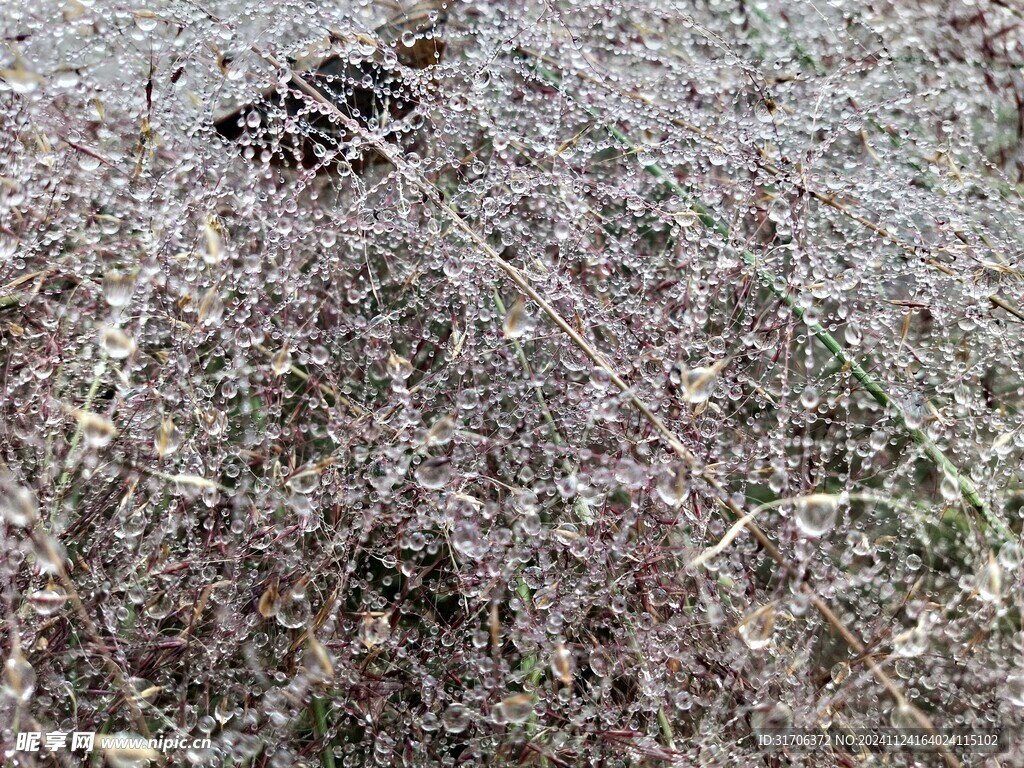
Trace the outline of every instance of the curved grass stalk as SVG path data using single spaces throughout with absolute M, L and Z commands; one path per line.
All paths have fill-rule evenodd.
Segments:
M 842 498 L 846 501 L 867 501 L 876 502 L 906 511 L 914 511 L 911 506 L 891 498 L 868 493 L 834 494 L 819 493 L 801 496 L 780 498 L 760 504 L 734 523 L 721 538 L 718 544 L 706 549 L 683 567 L 683 572 L 694 571 L 724 552 L 751 520 L 763 511 L 783 506 L 792 503 L 798 503 L 816 499 L 838 499 Z

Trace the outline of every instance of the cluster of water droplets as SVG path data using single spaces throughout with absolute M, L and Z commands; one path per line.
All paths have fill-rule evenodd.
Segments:
M 910 702 L 945 726 L 1021 725 L 1024 703 L 1020 530 L 1022 430 L 1020 143 L 1010 112 L 1021 43 L 1002 5 L 971 15 L 948 9 L 956 40 L 921 8 L 721 2 L 453 2 L 436 66 L 404 69 L 397 53 L 420 39 L 410 31 L 381 42 L 373 32 L 397 4 L 167 0 L 135 11 L 105 0 L 44 0 L 41 10 L 0 9 L 0 578 L 4 628 L 0 745 L 31 721 L 48 730 L 142 730 L 135 709 L 155 732 L 211 738 L 212 748 L 187 752 L 191 765 L 634 764 L 663 759 L 704 765 L 756 751 L 740 741 L 755 727 L 869 726 L 908 719 L 870 672 L 866 652 L 892 674 Z M 304 121 L 267 113 L 239 143 L 216 136 L 213 120 L 240 103 L 288 86 L 286 70 L 325 50 L 366 71 L 358 85 L 391 99 L 399 76 L 416 104 L 396 128 L 381 111 L 326 155 L 289 166 L 280 152 L 301 143 Z M 778 546 L 782 565 L 725 511 L 733 504 Z M 547 310 L 512 283 L 483 242 L 543 296 Z M 860 640 L 852 649 L 815 606 L 820 599 Z M 635 404 L 643 402 L 680 444 L 675 449 Z M 368 146 L 383 138 L 400 165 L 379 161 Z M 817 332 L 839 341 L 847 360 L 814 339 Z M 854 366 L 888 393 L 882 403 Z

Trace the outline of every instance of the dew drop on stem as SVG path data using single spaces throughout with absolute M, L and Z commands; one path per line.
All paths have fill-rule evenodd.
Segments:
M 830 494 L 814 494 L 794 500 L 794 506 L 793 517 L 800 531 L 809 537 L 816 538 L 822 537 L 832 529 L 837 521 L 838 509 L 838 498 Z
M 417 480 L 423 487 L 431 489 L 440 489 L 446 486 L 452 477 L 451 460 L 445 457 L 427 459 L 420 464 L 415 471 L 415 476 Z

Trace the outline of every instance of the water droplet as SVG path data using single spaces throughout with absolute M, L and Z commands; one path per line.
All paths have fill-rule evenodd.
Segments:
M 139 29 L 144 32 L 150 32 L 156 29 L 159 19 L 154 11 L 143 9 L 135 12 L 135 22 Z
M 311 618 L 311 607 L 304 593 L 297 591 L 291 591 L 281 596 L 278 602 L 275 617 L 277 621 L 281 626 L 294 629 L 306 626 Z
M 288 488 L 298 494 L 310 494 L 318 488 L 320 477 L 320 471 L 313 467 L 308 467 L 297 472 L 286 482 Z
M 894 655 L 905 658 L 913 658 L 921 655 L 929 648 L 931 632 L 934 620 L 930 613 L 924 613 L 919 618 L 916 626 L 897 635 L 893 640 L 893 649 Z
M 556 646 L 552 654 L 551 663 L 551 667 L 554 677 L 566 686 L 571 686 L 573 681 L 574 660 L 569 650 L 560 642 Z
M 714 392 L 717 376 L 717 370 L 713 367 L 700 367 L 691 369 L 682 369 L 681 382 L 683 389 L 683 398 L 692 405 L 700 404 L 708 400 Z
M 751 728 L 756 732 L 779 730 L 793 727 L 793 717 L 791 709 L 783 703 L 775 703 L 771 705 L 758 707 L 751 715 Z
M 2 685 L 0 685 L 0 694 L 19 704 L 27 703 L 36 689 L 36 673 L 32 666 L 24 657 L 20 650 L 16 648 L 12 654 L 5 663 L 3 673 Z
M 620 483 L 627 488 L 634 489 L 639 488 L 645 484 L 647 480 L 647 468 L 630 458 L 626 457 L 619 461 L 615 470 L 615 479 Z
M 177 451 L 180 446 L 182 440 L 182 436 L 181 432 L 170 418 L 166 418 L 161 423 L 154 440 L 154 446 L 159 458 L 163 458 Z
M 20 62 L 15 66 L 8 69 L 0 69 L 0 81 L 6 83 L 10 90 L 17 94 L 23 95 L 32 93 L 37 89 L 42 81 L 40 76 L 26 68 Z
M 807 410 L 812 410 L 816 408 L 819 402 L 819 395 L 817 389 L 813 386 L 807 386 L 801 394 L 800 401 L 802 406 Z
M 660 499 L 670 507 L 677 508 L 684 502 L 688 494 L 687 471 L 686 467 L 681 461 L 664 467 L 658 472 L 656 483 L 656 491 Z
M 873 553 L 873 547 L 871 542 L 866 534 L 861 533 L 859 536 L 856 536 L 851 548 L 854 554 L 863 557 Z
M 578 485 L 578 479 L 576 475 L 570 475 L 556 480 L 556 488 L 560 497 L 564 499 L 572 498 L 577 493 Z
M 940 483 L 940 495 L 946 502 L 951 503 L 960 498 L 960 487 L 957 478 L 951 473 L 944 473 L 943 477 Z
M 29 542 L 29 550 L 35 559 L 35 567 L 38 573 L 46 575 L 57 575 L 63 570 L 67 571 L 69 567 L 65 546 L 57 539 L 44 533 L 32 538 Z
M 33 591 L 28 597 L 28 601 L 33 610 L 39 615 L 46 617 L 53 615 L 61 609 L 67 600 L 67 593 L 61 587 L 50 584 L 46 589 Z
M 359 629 L 359 641 L 368 649 L 387 641 L 391 636 L 390 614 L 381 614 L 365 613 L 363 617 Z
M 292 356 L 290 351 L 287 346 L 283 346 L 278 352 L 274 354 L 271 360 L 271 368 L 274 374 L 278 376 L 282 376 L 291 370 L 292 360 Z
M 907 703 L 901 703 L 893 709 L 890 718 L 890 723 L 894 728 L 903 729 L 912 729 L 921 727 L 913 707 Z
M 520 724 L 526 722 L 534 712 L 532 698 L 526 694 L 517 694 L 504 699 L 495 706 L 492 711 L 492 718 L 496 724 Z
M 852 347 L 860 346 L 863 336 L 860 325 L 857 321 L 851 319 L 844 330 L 844 338 L 847 344 Z
M 774 603 L 770 603 L 749 613 L 737 627 L 737 632 L 745 644 L 752 650 L 760 650 L 766 648 L 771 642 L 775 626 L 776 607 Z
M 326 346 L 317 344 L 310 349 L 310 359 L 317 365 L 323 365 L 327 363 L 330 358 L 330 352 Z
M 405 382 L 412 374 L 414 369 L 412 363 L 407 359 L 393 352 L 389 352 L 387 364 L 388 373 L 394 381 Z
M 527 314 L 525 300 L 520 297 L 508 311 L 505 317 L 503 325 L 503 333 L 505 337 L 511 339 L 520 338 L 529 333 L 535 326 L 535 320 Z
M 774 120 L 776 110 L 774 100 L 759 100 L 754 107 L 755 119 L 762 124 L 771 124 Z
M 469 727 L 471 720 L 468 710 L 463 706 L 459 704 L 450 704 L 441 715 L 441 723 L 447 732 L 454 734 L 462 733 Z
M 134 340 L 122 330 L 115 326 L 105 326 L 101 331 L 100 339 L 102 348 L 111 359 L 124 359 L 130 357 L 136 350 L 136 346 Z
M 101 161 L 96 155 L 81 151 L 79 152 L 77 162 L 80 169 L 88 173 L 96 170 L 100 167 Z
M 102 448 L 108 445 L 116 434 L 116 430 L 112 422 L 106 418 L 98 414 L 86 411 L 77 411 L 76 414 L 83 438 L 88 446 L 95 448 Z
M 108 305 L 114 308 L 121 308 L 127 306 L 130 301 L 135 289 L 137 278 L 135 273 L 112 270 L 106 273 L 104 277 L 103 292 Z
M 1006 699 L 1015 706 L 1024 708 L 1024 670 L 1019 669 L 1010 673 L 1007 677 L 1004 692 Z
M 598 647 L 592 650 L 589 657 L 589 665 L 593 673 L 599 677 L 606 677 L 609 675 L 611 666 L 608 656 L 602 648 Z
M 468 520 L 462 520 L 456 524 L 450 535 L 452 544 L 456 551 L 464 557 L 471 560 L 478 560 L 486 553 L 488 547 L 486 538 L 482 535 L 477 525 Z
M 15 484 L 12 480 L 0 477 L 0 518 L 10 524 L 17 527 L 25 527 L 30 525 L 37 519 L 37 507 L 35 498 L 30 490 Z
M 220 262 L 223 255 L 223 240 L 221 234 L 220 227 L 212 219 L 208 218 L 205 223 L 203 229 L 205 236 L 205 248 L 201 252 L 201 256 L 204 262 L 210 266 L 215 266 Z
M 1002 568 L 996 558 L 990 554 L 980 569 L 977 575 L 977 588 L 979 597 L 986 602 L 996 604 L 1002 601 L 1004 577 Z
M 225 696 L 218 702 L 214 715 L 217 722 L 222 727 L 232 720 L 235 715 L 235 710 L 229 697 Z
M 430 429 L 427 435 L 426 444 L 431 447 L 444 445 L 450 442 L 455 433 L 456 427 L 452 418 L 448 416 L 444 416 L 436 421 Z
M 223 300 L 218 289 L 214 287 L 207 290 L 200 302 L 198 310 L 197 318 L 200 324 L 209 327 L 217 327 L 221 322 L 225 308 Z
M 836 523 L 838 508 L 838 497 L 830 494 L 813 494 L 794 500 L 794 518 L 801 531 L 808 536 L 815 538 L 820 537 L 829 532 Z
M 451 478 L 450 458 L 442 457 L 424 460 L 417 468 L 415 474 L 417 481 L 426 488 L 435 489 L 443 488 Z
M 905 423 L 909 429 L 917 429 L 921 428 L 928 413 L 927 405 L 924 397 L 919 391 L 913 391 L 901 402 L 901 407 Z
M 996 437 L 993 443 L 993 450 L 996 455 L 1001 458 L 1006 458 L 1013 449 L 1013 441 L 1015 434 L 1013 430 L 1005 431 Z
M 330 681 L 334 674 L 334 661 L 332 656 L 324 646 L 314 637 L 310 635 L 307 642 L 306 652 L 304 656 L 304 664 L 311 679 L 319 683 Z
M 1006 542 L 1000 549 L 997 558 L 998 562 L 1003 568 L 1012 573 L 1018 570 L 1024 560 L 1024 555 L 1020 546 L 1015 542 Z
M 145 610 L 147 615 L 156 620 L 164 619 L 172 614 L 175 609 L 175 604 L 171 597 L 167 592 L 162 590 L 147 603 Z
M 1 233 L 0 234 L 0 261 L 6 260 L 13 256 L 18 251 L 18 238 Z

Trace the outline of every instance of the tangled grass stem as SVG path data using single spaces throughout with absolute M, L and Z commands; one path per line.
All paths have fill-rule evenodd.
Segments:
M 775 276 L 759 263 L 758 257 L 746 248 L 739 253 L 744 262 L 772 292 L 811 332 L 818 340 L 857 380 L 876 402 L 895 414 L 898 423 L 941 471 L 954 477 L 965 501 L 980 514 L 990 529 L 999 537 L 1000 543 L 1016 541 L 1017 537 L 982 498 L 976 486 L 949 458 L 924 430 L 909 425 L 903 408 L 873 376 L 817 321 L 808 319 L 803 308 L 798 306 L 791 291 L 776 284 Z M 697 201 L 660 165 L 653 163 L 645 165 L 645 169 L 674 194 L 687 202 L 702 226 L 727 240 L 731 237 L 728 228 L 701 203 Z M 640 148 L 626 132 L 610 124 L 605 130 L 625 148 L 635 154 Z M 561 79 L 545 67 L 533 63 L 534 70 L 553 86 L 561 87 Z M 600 113 L 588 106 L 583 108 L 596 119 L 601 119 Z
M 516 267 L 501 257 L 487 241 L 446 201 L 433 184 L 401 157 L 397 151 L 381 138 L 370 134 L 363 127 L 346 115 L 317 89 L 300 78 L 294 78 L 292 83 L 307 96 L 332 113 L 342 126 L 369 143 L 377 153 L 397 168 L 443 215 L 526 295 L 548 316 L 593 363 L 606 371 L 611 382 L 655 429 L 674 453 L 691 467 L 697 467 L 699 463 L 694 455 L 665 423 L 628 384 L 609 361 L 573 327 Z M 900 706 L 904 706 L 919 726 L 931 732 L 936 730 L 930 718 L 919 708 L 909 703 L 896 682 L 879 666 L 871 662 L 869 666 L 874 676 Z M 863 646 L 822 598 L 815 593 L 805 582 L 802 587 L 821 614 L 843 637 L 854 652 L 863 654 Z M 738 520 L 745 515 L 714 475 L 706 475 L 705 479 L 720 503 Z M 747 528 L 774 561 L 784 567 L 787 561 L 769 538 L 753 521 L 747 521 Z M 702 206 L 694 203 L 694 209 L 703 224 L 719 231 L 724 230 Z M 649 165 L 649 170 L 670 185 L 677 194 L 682 191 L 662 168 Z M 253 52 L 281 71 L 287 69 L 273 56 L 254 46 Z M 942 752 L 947 765 L 954 768 L 961 762 L 944 746 Z M 624 143 L 629 140 L 627 135 L 612 127 L 613 136 Z M 552 73 L 544 75 L 553 83 L 560 82 Z M 867 373 L 860 369 L 864 377 L 874 381 Z M 878 393 L 885 394 L 880 386 L 876 385 Z M 757 260 L 750 253 L 745 259 Z M 631 142 L 626 147 L 636 149 Z M 833 340 L 836 349 L 842 348 Z

